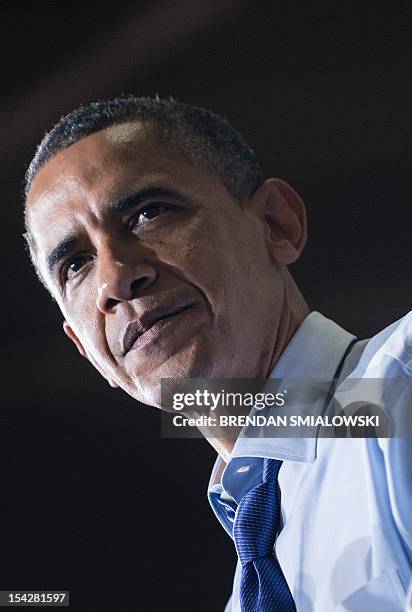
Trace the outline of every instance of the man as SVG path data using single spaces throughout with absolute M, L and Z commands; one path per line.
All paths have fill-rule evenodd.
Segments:
M 56 300 L 64 316 L 64 330 L 83 356 L 89 359 L 111 386 L 119 386 L 138 401 L 162 408 L 160 378 L 332 379 L 338 376 L 388 376 L 388 356 L 397 376 L 410 376 L 411 315 L 405 317 L 367 343 L 355 343 L 354 337 L 318 313 L 311 313 L 287 268 L 301 254 L 306 238 L 306 216 L 301 197 L 281 179 L 264 180 L 254 153 L 228 123 L 207 111 L 164 99 L 123 98 L 89 105 L 63 118 L 43 139 L 26 175 L 26 237 L 38 276 Z M 237 427 L 211 432 L 207 425 L 202 429 L 219 454 L 210 482 L 209 498 L 216 515 L 235 541 L 239 560 L 228 610 L 308 610 L 319 612 L 346 610 L 402 610 L 412 568 L 411 444 L 409 439 L 253 438 Z

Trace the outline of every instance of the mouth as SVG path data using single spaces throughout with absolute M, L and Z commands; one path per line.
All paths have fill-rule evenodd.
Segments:
M 130 322 L 127 326 L 123 336 L 122 345 L 123 349 L 122 351 L 124 356 L 133 349 L 141 348 L 146 344 L 158 336 L 159 332 L 171 322 L 180 314 L 192 307 L 194 304 L 188 304 L 183 306 L 165 307 L 145 313 L 137 320 Z

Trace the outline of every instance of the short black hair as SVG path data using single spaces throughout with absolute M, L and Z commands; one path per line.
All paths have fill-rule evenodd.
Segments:
M 263 181 L 262 173 L 254 151 L 228 121 L 205 109 L 176 101 L 172 98 L 123 96 L 110 100 L 100 100 L 81 107 L 62 117 L 44 137 L 38 147 L 25 175 L 25 194 L 27 195 L 34 177 L 41 167 L 57 153 L 75 143 L 83 137 L 111 126 L 133 121 L 147 122 L 155 130 L 155 134 L 168 144 L 171 149 L 218 176 L 230 194 L 240 201 L 252 194 Z

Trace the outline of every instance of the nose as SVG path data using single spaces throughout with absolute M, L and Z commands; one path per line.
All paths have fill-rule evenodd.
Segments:
M 120 302 L 130 301 L 139 297 L 146 291 L 157 278 L 156 269 L 150 264 L 141 247 L 134 245 L 133 252 L 126 255 L 106 245 L 98 252 L 97 273 L 97 287 L 96 306 L 103 314 L 110 314 Z

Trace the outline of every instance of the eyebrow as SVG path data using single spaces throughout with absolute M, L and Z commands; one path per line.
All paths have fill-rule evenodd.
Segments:
M 108 208 L 110 212 L 120 213 L 125 212 L 143 202 L 146 200 L 161 197 L 171 197 L 176 198 L 180 194 L 170 189 L 158 187 L 148 187 L 137 191 L 137 192 L 124 196 L 109 203 Z
M 175 198 L 179 196 L 178 193 L 170 189 L 159 187 L 147 187 L 112 201 L 108 205 L 108 210 L 113 213 L 123 213 L 149 199 L 164 197 Z M 76 236 L 68 236 L 58 243 L 48 256 L 46 262 L 48 271 L 52 275 L 55 267 L 61 259 L 62 259 L 71 251 L 75 248 L 79 241 Z
M 61 241 L 51 252 L 48 256 L 46 261 L 48 270 L 51 275 L 55 267 L 58 262 L 68 253 L 73 250 L 78 243 L 78 238 L 73 236 L 69 236 Z

